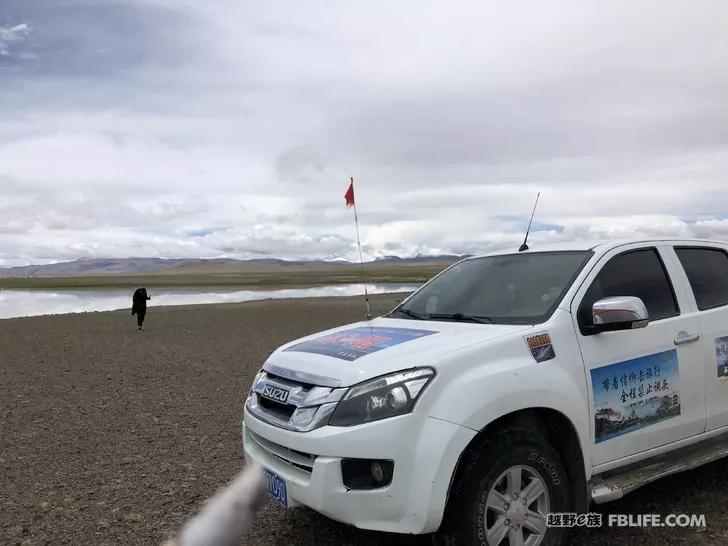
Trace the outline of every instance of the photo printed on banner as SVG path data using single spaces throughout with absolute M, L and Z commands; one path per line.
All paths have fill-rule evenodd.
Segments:
M 351 361 L 375 352 L 423 337 L 438 333 L 437 331 L 416 329 L 400 328 L 370 327 L 366 326 L 353 328 L 326 335 L 305 341 L 289 347 L 284 351 L 303 352 L 325 355 L 344 360 Z
M 599 443 L 680 415 L 681 411 L 679 391 L 679 367 L 676 349 L 671 349 L 666 351 L 619 362 L 591 370 L 592 387 L 594 399 L 595 443 Z

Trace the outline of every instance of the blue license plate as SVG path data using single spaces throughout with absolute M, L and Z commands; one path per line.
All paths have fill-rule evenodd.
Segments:
M 284 507 L 287 507 L 287 493 L 285 480 L 275 473 L 267 469 L 264 469 L 265 481 L 265 489 L 268 494 Z

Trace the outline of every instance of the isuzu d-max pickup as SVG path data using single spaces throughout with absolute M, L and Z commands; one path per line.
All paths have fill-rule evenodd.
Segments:
M 470 257 L 446 269 L 403 301 L 389 315 L 324 331 L 286 344 L 271 354 L 254 380 L 244 408 L 243 442 L 246 455 L 266 468 L 267 490 L 286 507 L 305 505 L 333 519 L 361 528 L 403 533 L 438 533 L 452 544 L 476 545 L 560 544 L 565 529 L 549 525 L 548 513 L 587 513 L 590 504 L 613 500 L 654 479 L 728 455 L 728 244 L 701 240 L 635 240 L 598 243 L 571 243 L 556 247 Z

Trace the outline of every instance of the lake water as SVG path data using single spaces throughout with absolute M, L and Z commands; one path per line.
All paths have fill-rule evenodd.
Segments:
M 104 311 L 131 308 L 132 290 L 60 290 L 56 291 L 34 290 L 0 290 L 0 319 L 38 315 Z M 342 284 L 315 287 L 265 290 L 239 290 L 235 291 L 213 290 L 208 291 L 151 289 L 149 293 L 152 297 L 149 307 L 200 304 L 229 303 L 269 299 L 342 296 L 363 295 L 364 288 L 362 284 Z M 369 294 L 375 294 L 397 292 L 410 292 L 416 289 L 419 285 L 407 284 L 380 283 L 368 285 Z

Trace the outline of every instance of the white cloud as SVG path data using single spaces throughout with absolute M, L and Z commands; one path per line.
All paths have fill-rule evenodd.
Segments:
M 11 56 L 11 45 L 24 40 L 28 37 L 31 31 L 31 27 L 27 23 L 23 23 L 10 27 L 0 27 L 0 56 Z M 24 56 L 28 55 L 21 52 L 18 54 Z
M 725 181 L 728 177 L 728 35 L 724 31 L 728 7 L 720 2 L 559 3 L 546 9 L 541 2 L 430 4 L 418 2 L 339 2 L 328 4 L 223 1 L 135 0 L 98 7 L 92 0 L 62 6 L 50 1 L 41 9 L 20 0 L 9 0 L 12 20 L 33 23 L 31 49 L 28 28 L 0 27 L 0 44 L 15 57 L 0 58 L 0 78 L 0 192 L 0 265 L 96 256 L 355 257 L 353 219 L 342 198 L 350 176 L 355 176 L 365 255 L 472 252 L 519 244 L 535 193 L 542 192 L 533 244 L 573 239 L 655 235 L 726 237 Z M 22 53 L 37 57 L 32 64 L 19 60 Z

